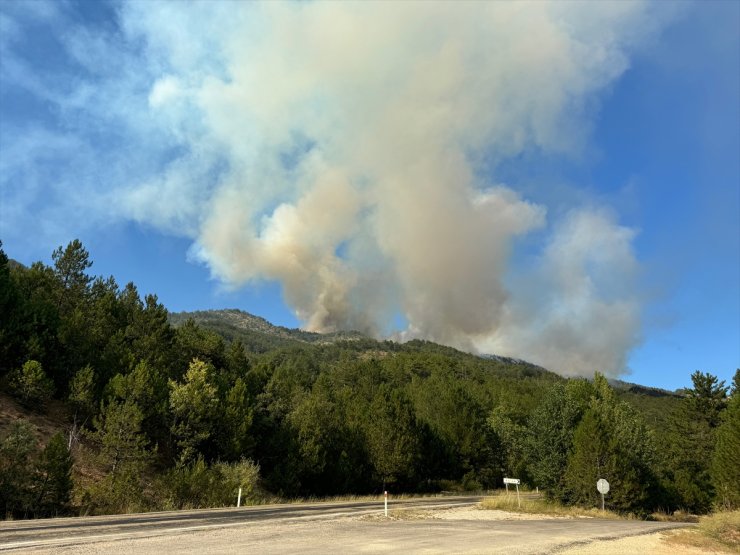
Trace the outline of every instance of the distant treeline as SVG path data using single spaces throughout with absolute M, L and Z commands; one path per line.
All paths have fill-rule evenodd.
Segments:
M 11 264 L 0 248 L 0 384 L 33 414 L 61 405 L 59 428 L 65 431 L 42 443 L 29 422 L 21 419 L 0 431 L 0 515 L 15 517 L 211 506 L 233 504 L 239 486 L 249 501 L 268 495 L 315 496 L 383 491 L 414 492 L 501 487 L 503 476 L 516 477 L 563 503 L 597 506 L 596 480 L 604 477 L 612 484 L 606 506 L 617 511 L 645 514 L 657 509 L 707 512 L 715 506 L 736 507 L 740 504 L 740 372 L 730 388 L 708 373 L 694 372 L 693 387 L 680 396 L 614 390 L 598 372 L 593 380 L 564 379 L 533 365 L 504 359 L 485 359 L 421 340 L 403 344 L 358 338 L 326 344 L 289 341 L 256 331 L 241 332 L 224 323 L 224 335 L 188 320 L 174 328 L 156 296 L 141 297 L 133 283 L 121 288 L 113 278 L 91 277 L 89 254 L 78 240 L 53 252 L 53 266 L 36 263 L 29 268 Z

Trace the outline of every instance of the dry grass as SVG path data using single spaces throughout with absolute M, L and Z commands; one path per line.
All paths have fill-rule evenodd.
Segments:
M 651 514 L 648 520 L 651 520 L 661 522 L 671 522 L 694 523 L 699 523 L 699 517 L 693 514 L 677 511 L 673 513 L 668 513 L 664 511 L 659 511 Z
M 382 511 L 380 511 L 361 516 L 358 520 L 381 521 L 387 521 L 391 520 L 398 521 L 421 520 L 435 519 L 436 515 L 433 511 L 416 509 L 398 509 L 396 510 L 389 510 L 387 518 Z
M 65 432 L 69 416 L 63 402 L 56 400 L 51 400 L 38 411 L 33 411 L 21 405 L 12 397 L 4 393 L 0 393 L 0 438 L 6 434 L 14 422 L 20 419 L 26 419 L 33 425 L 36 436 L 40 441 L 41 449 L 54 434 L 60 431 Z
M 710 515 L 700 517 L 698 527 L 690 530 L 683 530 L 673 535 L 667 539 L 668 542 L 702 549 L 728 553 L 740 553 L 740 510 L 734 511 L 720 512 Z
M 498 495 L 500 496 L 488 497 L 481 502 L 480 507 L 487 510 L 496 510 L 533 514 L 552 515 L 575 518 L 606 518 L 621 519 L 625 517 L 610 511 L 603 511 L 596 509 L 585 509 L 578 507 L 568 507 L 542 499 L 532 499 L 522 498 L 519 506 L 516 495 Z

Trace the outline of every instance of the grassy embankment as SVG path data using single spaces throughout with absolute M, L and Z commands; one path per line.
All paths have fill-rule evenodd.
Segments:
M 720 512 L 700 517 L 698 527 L 691 529 L 681 530 L 667 539 L 671 543 L 690 546 L 706 550 L 735 553 L 740 553 L 740 510 Z

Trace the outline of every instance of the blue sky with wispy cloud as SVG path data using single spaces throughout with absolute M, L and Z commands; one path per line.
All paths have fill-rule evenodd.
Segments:
M 422 337 L 469 350 L 523 357 L 568 375 L 590 375 L 595 370 L 647 384 L 673 388 L 686 385 L 691 371 L 702 368 L 728 380 L 740 362 L 740 113 L 740 4 L 732 2 L 436 3 L 43 2 L 10 0 L 0 4 L 0 234 L 6 253 L 20 261 L 47 260 L 53 248 L 78 236 L 91 252 L 97 271 L 158 294 L 171 311 L 236 306 L 282 324 L 321 330 L 348 328 L 400 339 Z

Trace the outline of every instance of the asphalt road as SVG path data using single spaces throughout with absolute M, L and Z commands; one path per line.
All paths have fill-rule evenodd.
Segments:
M 0 522 L 0 551 L 79 544 L 125 538 L 157 537 L 164 534 L 236 526 L 267 521 L 275 524 L 296 520 L 330 519 L 376 513 L 383 508 L 383 500 L 369 501 L 328 502 L 253 506 L 230 508 L 146 513 L 108 516 L 8 521 Z M 389 509 L 471 506 L 479 502 L 481 497 L 468 496 L 441 497 L 392 500 L 389 504 Z
M 596 519 L 478 520 L 471 517 L 484 511 L 463 511 L 457 519 L 382 520 L 382 501 L 298 504 L 86 518 L 0 522 L 0 551 L 46 553 L 129 553 L 144 554 L 189 553 L 208 554 L 255 553 L 270 555 L 297 553 L 304 555 L 335 553 L 501 553 L 511 554 L 558 553 L 577 545 L 589 545 L 600 540 L 647 534 L 676 527 L 673 523 Z M 391 509 L 407 508 L 423 510 L 444 507 L 472 507 L 480 497 L 443 497 L 390 502 Z

